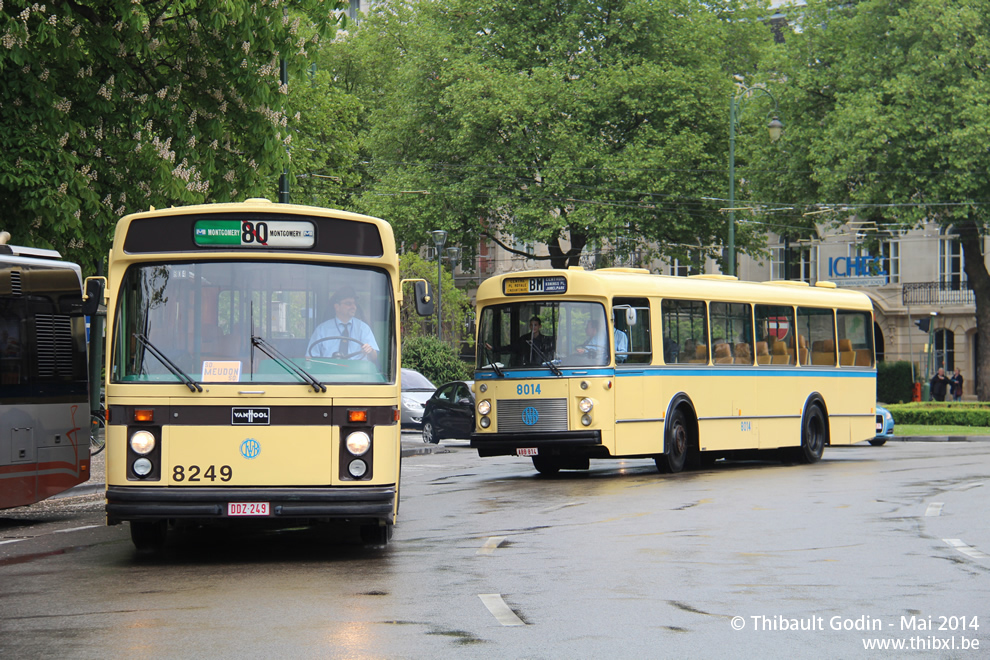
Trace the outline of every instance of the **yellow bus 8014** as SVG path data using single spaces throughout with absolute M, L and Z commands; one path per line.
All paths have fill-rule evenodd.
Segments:
M 250 200 L 239 203 L 170 208 L 127 216 L 118 222 L 109 267 L 106 397 L 110 417 L 107 429 L 107 514 L 110 525 L 128 521 L 135 546 L 152 549 L 164 544 L 169 526 L 178 522 L 282 525 L 318 521 L 346 521 L 358 526 L 365 542 L 383 544 L 389 539 L 398 507 L 400 446 L 398 305 L 402 297 L 392 228 L 382 220 L 340 211 Z M 418 286 L 417 303 L 426 295 Z M 418 310 L 430 314 L 431 304 Z
M 716 275 L 677 277 L 654 275 L 643 269 L 606 269 L 595 271 L 574 268 L 513 273 L 485 280 L 477 293 L 476 431 L 470 440 L 481 456 L 514 455 L 530 457 L 539 473 L 553 473 L 563 469 L 587 469 L 591 458 L 652 457 L 661 472 L 672 472 L 757 450 L 773 450 L 786 459 L 809 463 L 820 460 L 825 446 L 860 442 L 875 436 L 876 385 L 872 304 L 865 294 L 837 289 L 833 283 L 774 282 L 752 283 Z

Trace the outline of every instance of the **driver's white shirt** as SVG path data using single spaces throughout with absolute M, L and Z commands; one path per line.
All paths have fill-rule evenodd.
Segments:
M 378 353 L 379 348 L 372 330 L 366 323 L 355 317 L 350 320 L 349 337 L 359 342 L 335 339 L 325 341 L 316 346 L 312 345 L 322 338 L 342 336 L 342 332 L 345 322 L 335 317 L 317 326 L 309 342 L 313 357 L 330 357 L 335 353 L 339 352 L 343 354 L 357 353 L 357 355 L 352 355 L 350 359 L 360 359 L 368 357 L 359 348 L 364 344 L 369 344 Z

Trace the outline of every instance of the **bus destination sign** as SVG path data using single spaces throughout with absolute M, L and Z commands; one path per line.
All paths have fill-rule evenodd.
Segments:
M 549 276 L 545 277 L 509 278 L 503 281 L 504 295 L 562 294 L 566 293 L 567 289 L 567 279 L 563 276 Z
M 307 221 L 284 221 L 280 220 L 258 221 L 222 220 L 199 220 L 194 223 L 194 241 L 197 246 L 204 247 L 275 248 L 312 248 L 315 242 L 315 232 L 314 223 Z

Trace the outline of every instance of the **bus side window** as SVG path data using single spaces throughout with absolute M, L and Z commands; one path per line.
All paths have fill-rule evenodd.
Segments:
M 649 301 L 645 299 L 617 299 L 613 301 L 612 313 L 614 328 L 614 341 L 617 364 L 649 364 L 652 360 L 652 345 Z
M 707 309 L 704 301 L 665 300 L 661 301 L 661 313 L 665 364 L 682 364 L 686 363 L 703 364 L 708 363 L 708 334 Z

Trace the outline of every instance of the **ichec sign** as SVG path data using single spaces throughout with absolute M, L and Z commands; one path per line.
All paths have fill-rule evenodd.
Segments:
M 888 284 L 888 277 L 881 258 L 872 256 L 859 256 L 855 257 L 831 257 L 828 261 L 828 280 L 840 286 L 882 286 Z

